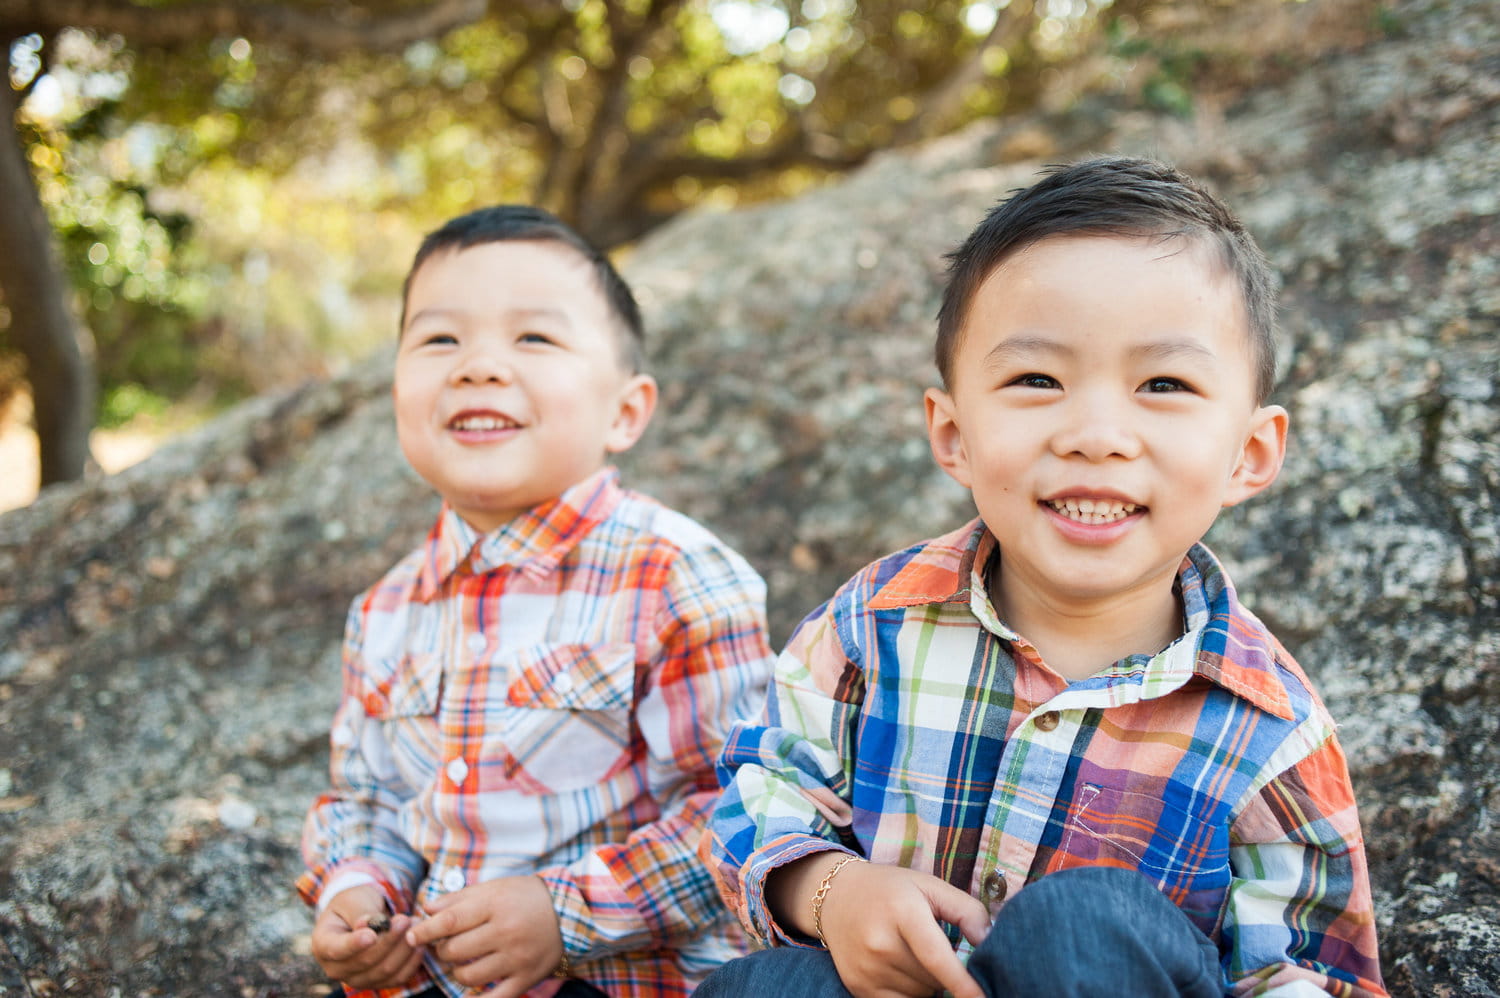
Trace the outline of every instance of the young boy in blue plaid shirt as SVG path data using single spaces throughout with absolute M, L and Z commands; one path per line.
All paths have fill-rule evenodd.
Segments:
M 1266 402 L 1273 383 L 1274 302 L 1268 268 L 1244 227 L 1210 193 L 1176 171 L 1144 160 L 1100 159 L 1058 169 L 994 209 L 953 256 L 935 351 L 943 385 L 925 395 L 930 444 L 939 466 L 973 493 L 978 520 L 869 565 L 803 623 L 778 661 L 765 721 L 735 728 L 720 763 L 728 784 L 705 843 L 727 899 L 765 950 L 725 965 L 697 995 L 920 997 L 945 989 L 959 997 L 1382 996 L 1373 908 L 1355 801 L 1333 722 L 1297 663 L 1238 599 L 1225 573 L 1201 540 L 1221 509 L 1253 497 L 1276 479 L 1284 454 L 1287 412 Z

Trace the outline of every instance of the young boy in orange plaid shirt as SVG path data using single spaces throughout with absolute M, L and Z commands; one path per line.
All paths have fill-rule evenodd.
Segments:
M 311 949 L 324 970 L 352 992 L 441 998 L 483 989 L 492 996 L 686 996 L 706 972 L 743 950 L 743 939 L 695 852 L 717 789 L 713 766 L 732 720 L 758 709 L 769 669 L 761 580 L 745 561 L 697 523 L 621 486 L 607 456 L 632 447 L 652 416 L 658 388 L 641 369 L 641 322 L 633 296 L 607 260 L 557 219 L 535 209 L 506 205 L 457 218 L 425 239 L 407 281 L 394 378 L 396 424 L 403 453 L 445 501 L 427 541 L 354 602 L 346 629 L 342 696 L 332 727 L 332 788 L 310 809 L 302 842 L 307 868 L 298 889 L 317 910 Z

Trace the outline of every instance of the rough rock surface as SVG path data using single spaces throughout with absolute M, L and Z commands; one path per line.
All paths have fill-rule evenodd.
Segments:
M 773 207 L 685 218 L 642 244 L 626 268 L 646 302 L 665 410 L 626 468 L 629 480 L 706 521 L 748 554 L 771 582 L 774 640 L 865 560 L 968 517 L 968 499 L 933 467 L 922 438 L 920 392 L 930 381 L 929 346 L 943 255 L 1004 191 L 1026 182 L 1040 164 L 1102 149 L 1161 155 L 1204 177 L 1241 209 L 1285 280 L 1283 379 L 1277 397 L 1293 412 L 1292 456 L 1276 489 L 1220 522 L 1212 538 L 1243 591 L 1314 676 L 1343 727 L 1371 847 L 1386 974 L 1396 996 L 1500 996 L 1500 517 L 1500 141 L 1500 23 L 1489 0 L 1411 0 L 1384 6 L 1385 36 L 1193 121 L 1086 108 L 1060 119 L 991 125 L 874 163 L 845 183 Z M 300 816 L 324 780 L 326 727 L 336 691 L 338 637 L 346 602 L 425 532 L 436 504 L 400 461 L 391 429 L 386 357 L 347 377 L 250 403 L 119 476 L 52 491 L 0 524 L 0 993 L 23 995 L 317 994 L 322 980 L 305 950 L 309 919 L 292 892 Z

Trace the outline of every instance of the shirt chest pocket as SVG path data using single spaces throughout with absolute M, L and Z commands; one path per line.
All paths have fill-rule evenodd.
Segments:
M 362 678 L 362 704 L 367 717 L 382 720 L 428 716 L 436 714 L 441 690 L 442 664 L 440 656 L 428 653 L 413 653 L 369 663 Z
M 368 767 L 369 778 L 405 793 L 414 793 L 434 778 L 439 737 L 437 713 L 442 689 L 442 657 L 428 653 L 416 653 L 367 661 L 360 682 L 361 705 L 367 718 L 379 726 L 382 737 L 362 742 L 362 750 L 350 765 Z
M 1153 794 L 1082 783 L 1069 811 L 1059 855 L 1063 865 L 1076 865 L 1079 860 L 1104 865 L 1129 865 L 1137 869 L 1180 904 L 1188 895 L 1224 890 L 1230 881 L 1228 824 L 1185 810 Z
M 499 743 L 492 749 L 506 759 L 506 774 L 522 792 L 542 794 L 577 790 L 598 785 L 628 767 L 632 759 L 636 659 L 633 645 L 550 644 L 527 649 L 514 658 L 495 736 Z

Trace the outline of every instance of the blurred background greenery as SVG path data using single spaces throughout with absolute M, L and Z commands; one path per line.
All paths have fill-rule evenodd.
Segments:
M 452 215 L 495 201 L 532 201 L 558 212 L 594 240 L 623 254 L 644 234 L 682 211 L 792 196 L 858 165 L 881 149 L 923 141 L 981 118 L 1068 108 L 1089 99 L 1114 112 L 1147 105 L 1181 115 L 1215 113 L 1244 86 L 1294 72 L 1321 48 L 1400 27 L 1374 0 L 938 0 L 920 6 L 881 0 L 452 0 L 439 4 L 318 0 L 251 6 L 207 0 L 2 0 L 0 23 L 7 45 L 16 143 L 35 185 L 0 191 L 2 199 L 40 201 L 76 340 L 98 397 L 36 376 L 15 323 L 22 297 L 46 292 L 0 281 L 0 424 L 25 422 L 35 400 L 84 408 L 85 424 L 159 436 L 204 418 L 241 398 L 335 372 L 393 339 L 400 281 L 421 234 Z M 37 473 L 11 456 L 2 477 L 35 487 Z M 0 231 L 0 253 L 24 251 L 17 234 Z

